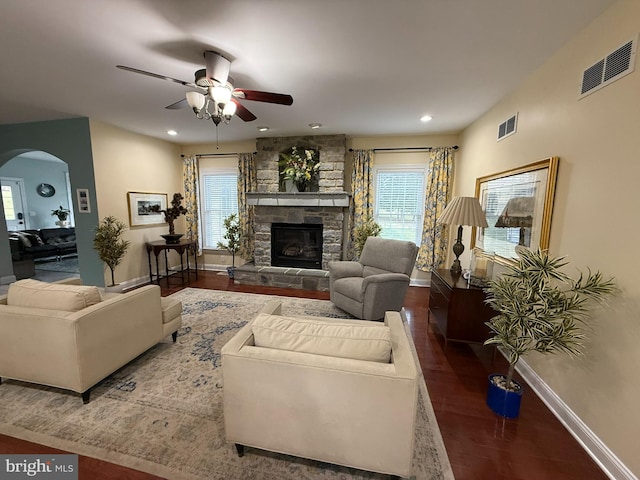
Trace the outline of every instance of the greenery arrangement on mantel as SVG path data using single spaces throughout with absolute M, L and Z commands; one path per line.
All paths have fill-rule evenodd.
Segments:
M 551 353 L 564 352 L 573 356 L 580 355 L 584 346 L 585 328 L 591 308 L 597 304 L 605 305 L 605 299 L 618 291 L 613 278 L 605 279 L 601 273 L 588 271 L 586 275 L 580 272 L 576 280 L 563 272 L 562 268 L 569 264 L 564 257 L 553 258 L 544 250 L 521 249 L 516 265 L 508 265 L 506 273 L 491 281 L 488 288 L 486 302 L 499 314 L 486 323 L 493 335 L 484 344 L 501 347 L 506 352 L 509 363 L 508 373 L 498 386 L 506 390 L 515 391 L 521 389 L 512 380 L 515 367 L 522 356 L 530 352 Z
M 320 166 L 319 153 L 318 149 L 302 148 L 294 146 L 288 151 L 279 153 L 279 160 L 278 164 L 280 175 L 280 189 L 284 190 L 284 181 L 289 180 L 295 185 L 299 192 L 306 192 L 310 190 L 317 178 Z

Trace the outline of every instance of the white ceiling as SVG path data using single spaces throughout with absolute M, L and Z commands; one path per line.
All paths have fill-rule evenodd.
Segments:
M 461 131 L 508 93 L 588 23 L 606 9 L 614 0 L 135 0 L 2 0 L 0 4 L 0 125 L 85 115 L 129 130 L 183 144 L 216 142 L 213 122 L 196 119 L 190 109 L 170 110 L 163 108 L 183 98 L 187 87 L 115 68 L 120 64 L 192 82 L 195 70 L 204 68 L 203 51 L 218 50 L 232 59 L 231 70 L 235 87 L 291 94 L 295 100 L 292 107 L 246 101 L 242 103 L 259 118 L 248 124 L 235 117 L 230 125 L 221 125 L 218 130 L 220 143 L 259 137 L 310 134 L 380 135 L 453 133 Z M 434 117 L 427 125 L 418 120 L 424 113 Z M 322 129 L 311 131 L 308 123 L 322 123 Z M 167 137 L 167 129 L 177 129 L 178 137 Z M 270 132 L 259 133 L 256 126 L 270 126 Z

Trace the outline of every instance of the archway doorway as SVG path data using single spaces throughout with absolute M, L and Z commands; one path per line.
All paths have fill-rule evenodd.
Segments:
M 76 246 L 75 225 L 68 164 L 63 160 L 44 151 L 29 151 L 12 157 L 0 166 L 0 181 L 2 185 L 2 201 L 9 241 L 9 245 L 14 272 L 16 279 L 32 278 L 44 281 L 54 281 L 71 277 L 79 277 L 78 251 Z M 64 221 L 52 212 L 63 212 Z

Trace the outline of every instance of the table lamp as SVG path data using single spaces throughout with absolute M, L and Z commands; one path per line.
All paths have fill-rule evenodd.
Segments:
M 462 271 L 459 259 L 460 255 L 464 252 L 464 246 L 462 243 L 462 230 L 463 226 L 488 227 L 485 214 L 477 198 L 475 197 L 454 197 L 446 207 L 438 219 L 437 223 L 452 225 L 458 225 L 457 242 L 453 245 L 453 251 L 456 257 L 449 271 L 455 275 L 459 275 Z

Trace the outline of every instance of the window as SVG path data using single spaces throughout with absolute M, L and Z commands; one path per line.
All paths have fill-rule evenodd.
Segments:
M 382 228 L 381 237 L 386 238 L 411 241 L 420 246 L 421 242 L 424 210 L 426 169 L 424 168 L 394 166 L 375 169 L 375 196 L 374 217 L 376 221 Z
M 221 170 L 205 170 L 201 172 L 201 208 L 203 239 L 203 249 L 217 249 L 217 243 L 223 240 L 224 228 L 223 223 L 224 219 L 230 215 L 238 212 L 237 177 L 237 171 Z

